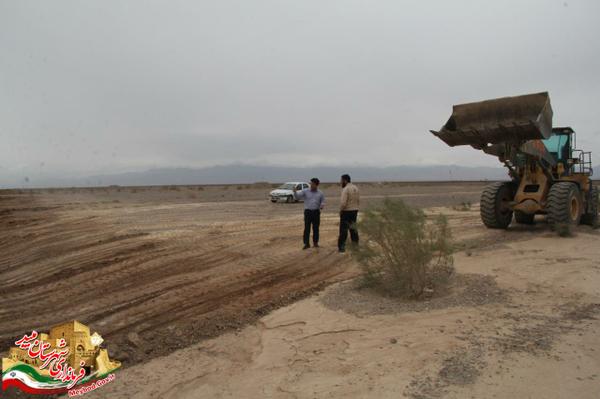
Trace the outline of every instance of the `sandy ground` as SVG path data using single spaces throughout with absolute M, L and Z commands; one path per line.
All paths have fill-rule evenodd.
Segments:
M 301 204 L 272 204 L 264 200 L 264 187 L 115 188 L 90 190 L 16 191 L 0 193 L 2 235 L 0 329 L 3 350 L 18 335 L 75 317 L 103 334 L 112 355 L 126 363 L 114 382 L 89 397 L 194 397 L 303 397 L 515 398 L 596 398 L 600 389 L 600 252 L 598 232 L 581 226 L 572 238 L 558 238 L 542 221 L 533 227 L 515 227 L 503 232 L 482 228 L 476 205 L 462 212 L 451 207 L 462 202 L 476 202 L 482 184 L 376 184 L 363 186 L 364 202 L 376 202 L 388 194 L 428 208 L 428 214 L 446 213 L 461 251 L 455 255 L 457 274 L 449 294 L 418 304 L 385 298 L 356 287 L 353 279 L 359 271 L 349 256 L 335 253 L 337 188 L 325 188 L 331 199 L 323 218 L 322 249 L 300 251 Z
M 67 319 L 77 319 L 100 331 L 112 344 L 112 352 L 126 363 L 137 363 L 252 322 L 272 309 L 292 302 L 332 282 L 345 279 L 354 272 L 347 259 L 336 253 L 338 186 L 324 187 L 330 200 L 322 224 L 322 248 L 317 254 L 301 252 L 302 204 L 270 203 L 267 198 L 270 188 L 260 184 L 240 186 L 188 186 L 0 191 L 0 296 L 0 346 L 5 349 L 18 335 L 33 328 L 44 330 Z M 379 201 L 384 195 L 401 196 L 410 201 L 434 204 L 441 201 L 456 203 L 477 197 L 481 184 L 449 184 L 441 195 L 433 195 L 442 189 L 436 184 L 385 184 L 363 185 L 364 202 Z

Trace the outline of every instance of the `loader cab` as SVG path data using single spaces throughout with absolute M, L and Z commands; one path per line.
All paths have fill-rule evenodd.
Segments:
M 558 163 L 562 163 L 567 166 L 568 160 L 572 158 L 572 148 L 571 143 L 573 140 L 574 131 L 569 127 L 564 128 L 553 128 L 552 131 L 553 135 L 548 138 L 543 140 L 543 142 L 547 150 Z
M 593 174 L 591 152 L 588 152 L 576 149 L 576 135 L 574 130 L 570 127 L 559 127 L 552 130 L 553 135 L 547 139 L 542 140 L 547 150 L 555 161 L 555 165 L 553 169 L 557 172 L 562 169 L 558 174 L 563 175 L 582 174 L 590 176 Z
M 575 138 L 575 133 L 572 128 L 567 127 L 552 128 L 552 136 L 546 139 L 542 140 L 548 152 L 554 160 L 553 172 L 557 175 L 569 175 L 573 172 L 572 167 L 575 162 L 573 158 L 573 145 Z

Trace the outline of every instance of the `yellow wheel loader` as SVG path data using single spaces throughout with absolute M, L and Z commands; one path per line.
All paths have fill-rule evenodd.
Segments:
M 514 216 L 515 222 L 523 224 L 532 224 L 536 214 L 544 214 L 551 225 L 574 225 L 583 223 L 598 227 L 598 188 L 594 186 L 591 178 L 593 174 L 591 153 L 576 149 L 576 134 L 571 127 L 552 127 L 552 111 L 548 92 L 501 98 L 453 106 L 452 114 L 444 126 L 438 131 L 430 131 L 450 146 L 468 145 L 497 157 L 507 167 L 511 181 L 494 183 L 486 187 L 481 195 L 480 210 L 482 221 L 487 227 L 504 229 L 509 226 Z

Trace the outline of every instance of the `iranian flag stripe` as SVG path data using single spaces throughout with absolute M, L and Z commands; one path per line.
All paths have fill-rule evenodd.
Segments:
M 44 394 L 48 395 L 53 394 L 60 394 L 68 392 L 67 388 L 60 388 L 56 389 L 46 388 L 40 389 L 31 387 L 18 380 L 11 379 L 7 381 L 3 379 L 2 385 L 2 389 L 5 390 L 12 386 L 13 386 L 27 393 L 32 394 Z
M 52 394 L 67 393 L 69 382 L 62 382 L 46 375 L 41 375 L 35 368 L 28 364 L 20 363 L 6 370 L 2 374 L 2 390 L 6 390 L 7 388 L 12 386 L 22 390 L 27 393 L 34 394 Z M 79 388 L 99 378 L 102 378 L 110 373 L 101 374 L 94 373 L 85 377 L 77 386 Z
M 34 394 L 54 394 L 65 393 L 69 390 L 65 386 L 57 385 L 52 385 L 45 383 L 40 383 L 29 378 L 24 377 L 23 373 L 14 370 L 14 377 L 10 375 L 3 375 L 2 382 L 2 389 L 5 390 L 12 386 L 17 388 L 27 393 Z
M 56 383 L 55 379 L 48 375 L 43 375 L 38 372 L 38 370 L 30 365 L 24 363 L 20 363 L 4 371 L 3 372 L 3 376 L 13 371 L 19 371 L 28 375 L 30 378 L 39 382 Z

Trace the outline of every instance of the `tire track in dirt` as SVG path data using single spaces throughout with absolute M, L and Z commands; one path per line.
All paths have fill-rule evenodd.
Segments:
M 301 219 L 299 214 L 263 217 L 262 204 L 229 203 L 157 205 L 102 202 L 80 203 L 30 196 L 1 197 L 0 272 L 2 276 L 0 315 L 0 344 L 4 349 L 18 336 L 34 328 L 44 330 L 55 324 L 75 318 L 101 332 L 110 343 L 109 348 L 126 362 L 137 362 L 163 354 L 252 321 L 269 309 L 286 304 L 326 284 L 350 275 L 348 258 L 335 253 L 333 248 L 300 252 Z M 336 226 L 322 228 L 334 235 Z M 133 331 L 139 335 L 138 341 L 128 337 Z M 291 237 L 289 231 L 297 232 Z

